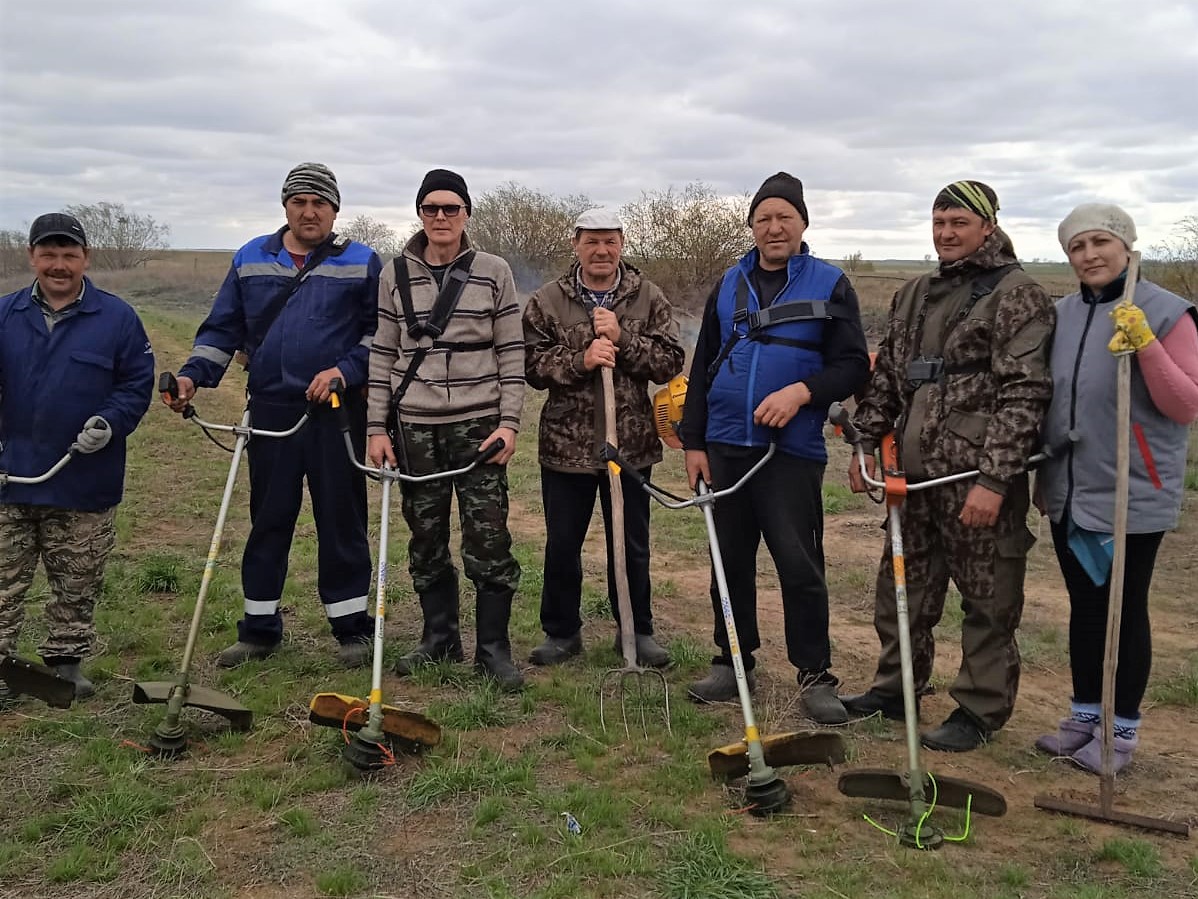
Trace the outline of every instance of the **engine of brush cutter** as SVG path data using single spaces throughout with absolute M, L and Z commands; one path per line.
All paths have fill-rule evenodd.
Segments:
M 681 374 L 673 378 L 664 386 L 658 389 L 654 397 L 654 416 L 657 433 L 666 445 L 675 449 L 683 449 L 678 430 L 682 419 L 688 384 L 687 378 Z

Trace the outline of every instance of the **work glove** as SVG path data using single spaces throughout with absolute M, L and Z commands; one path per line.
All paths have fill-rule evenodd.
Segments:
M 1115 332 L 1107 347 L 1111 353 L 1116 354 L 1141 351 L 1157 338 L 1151 329 L 1141 308 L 1129 303 L 1120 303 L 1109 314 L 1114 322 Z
M 105 447 L 111 439 L 112 432 L 108 422 L 102 416 L 92 415 L 84 424 L 76 439 L 75 444 L 79 451 L 86 454 L 93 453 Z

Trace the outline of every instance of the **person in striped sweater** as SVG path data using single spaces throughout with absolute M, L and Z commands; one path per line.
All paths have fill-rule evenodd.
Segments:
M 368 455 L 374 465 L 390 464 L 416 476 L 464 466 L 481 450 L 502 439 L 504 448 L 484 464 L 461 476 L 422 484 L 402 483 L 403 513 L 410 530 L 409 567 L 425 620 L 420 644 L 397 662 L 396 673 L 407 676 L 418 666 L 443 659 L 463 660 L 459 623 L 459 584 L 449 547 L 451 499 L 457 493 L 461 524 L 463 568 L 476 589 L 476 668 L 507 689 L 520 689 L 524 678 L 512 661 L 508 627 L 511 607 L 521 570 L 510 549 L 506 465 L 515 451 L 525 391 L 523 331 L 513 275 L 506 260 L 473 248 L 465 232 L 472 206 L 465 180 L 455 172 L 436 168 L 426 175 L 416 197 L 422 228 L 380 277 L 378 325 L 370 357 L 368 404 Z M 448 317 L 433 314 L 436 307 L 453 308 Z

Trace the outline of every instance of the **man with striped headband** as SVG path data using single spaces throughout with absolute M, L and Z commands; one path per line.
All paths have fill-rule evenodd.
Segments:
M 1010 718 L 1018 687 L 1021 662 L 1015 636 L 1023 605 L 1026 556 L 1034 540 L 1025 523 L 1030 500 L 1025 461 L 1033 452 L 1051 394 L 1049 353 L 1056 312 L 1048 293 L 1021 269 L 1010 240 L 997 223 L 998 199 L 993 189 L 980 181 L 964 180 L 950 183 L 934 198 L 931 233 L 940 262 L 937 270 L 911 280 L 896 293 L 873 373 L 855 417 L 867 451 L 867 471 L 874 473 L 873 450 L 893 431 L 902 466 L 911 482 L 977 469 L 979 477 L 909 494 L 903 505 L 902 518 L 916 692 L 927 692 L 935 652 L 933 629 L 941 618 L 950 577 L 961 594 L 962 662 L 949 693 L 957 705 L 941 726 L 923 734 L 923 744 L 933 750 L 966 752 L 983 744 Z M 842 698 L 849 714 L 902 718 L 899 643 L 892 562 L 888 541 L 876 580 L 875 625 L 882 648 L 873 684 L 865 693 Z M 857 467 L 849 468 L 854 491 L 865 489 Z

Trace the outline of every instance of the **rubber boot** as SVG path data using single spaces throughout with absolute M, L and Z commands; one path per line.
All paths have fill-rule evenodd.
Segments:
M 506 691 L 518 691 L 525 685 L 523 676 L 512 660 L 508 629 L 514 590 L 507 588 L 497 589 L 478 589 L 476 608 L 476 624 L 477 638 L 475 660 L 475 669 L 492 678 Z
M 396 675 L 403 676 L 411 675 L 417 668 L 445 659 L 460 663 L 464 658 L 460 637 L 459 614 L 460 603 L 457 577 L 455 573 L 440 580 L 419 595 L 424 620 L 421 642 L 417 647 L 399 659 L 395 667 Z
M 75 684 L 75 699 L 85 699 L 95 694 L 94 684 L 82 674 L 79 662 L 64 663 L 60 662 L 48 663 L 59 677 Z

